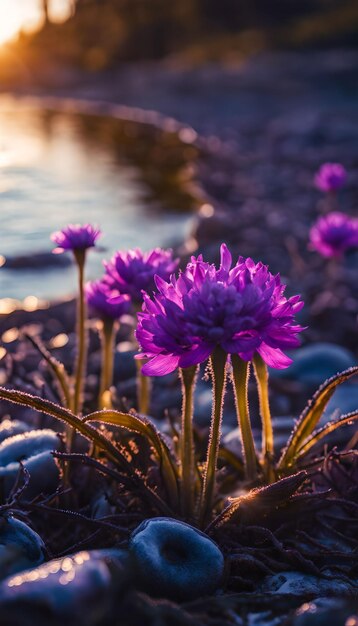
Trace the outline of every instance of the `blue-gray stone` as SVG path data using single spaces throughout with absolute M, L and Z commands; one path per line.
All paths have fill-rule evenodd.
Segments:
M 143 590 L 152 595 L 181 601 L 193 599 L 213 593 L 222 583 L 224 568 L 224 557 L 217 545 L 206 535 L 188 524 L 168 518 L 155 518 L 144 521 L 132 534 L 130 542 L 130 552 L 133 557 L 136 579 Z
M 32 430 L 30 426 L 24 422 L 17 420 L 6 419 L 1 422 L 0 427 L 0 444 L 9 437 L 26 432 Z
M 49 494 L 56 490 L 59 482 L 59 469 L 50 451 L 59 449 L 61 443 L 57 434 L 53 431 L 48 429 L 30 431 L 7 438 L 0 445 L 0 477 L 3 482 L 4 493 L 8 495 L 15 484 L 19 474 L 20 466 L 20 460 L 30 476 L 28 485 L 25 490 L 23 496 L 30 499 L 41 493 Z
M 358 410 L 358 385 L 351 382 L 348 382 L 336 387 L 335 391 L 326 408 L 325 415 L 331 417 L 333 412 L 336 411 L 343 415 Z
M 36 614 L 39 610 L 46 614 L 48 624 L 65 619 L 71 624 L 91 626 L 101 623 L 111 613 L 114 603 L 122 589 L 126 587 L 131 576 L 127 552 L 116 549 L 85 551 L 52 560 L 37 567 L 7 578 L 0 585 L 0 614 L 8 614 L 15 620 L 10 623 L 20 623 L 14 619 L 25 610 Z
M 287 369 L 281 370 L 271 370 L 271 375 L 277 377 L 291 379 L 310 386 L 318 386 L 333 375 L 357 364 L 354 355 L 348 350 L 335 344 L 325 343 L 317 343 L 297 350 L 291 354 L 294 362 Z
M 45 546 L 40 536 L 25 523 L 11 516 L 0 518 L 0 577 L 3 578 L 17 573 L 23 570 L 40 565 L 44 560 L 44 554 Z

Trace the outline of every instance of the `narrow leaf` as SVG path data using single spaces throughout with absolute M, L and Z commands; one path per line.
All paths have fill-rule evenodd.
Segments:
M 267 506 L 271 509 L 275 508 L 279 503 L 286 502 L 298 489 L 307 477 L 307 472 L 303 470 L 296 474 L 279 480 L 272 484 L 261 488 L 256 488 L 241 496 L 229 499 L 230 503 L 211 523 L 208 527 L 205 532 L 208 532 L 214 528 L 219 527 L 232 520 L 232 517 L 245 505 L 254 507 L 259 506 Z
M 350 378 L 358 373 L 358 365 L 337 374 L 323 383 L 308 403 L 298 420 L 295 426 L 292 434 L 278 464 L 278 469 L 284 469 L 291 465 L 298 449 L 308 437 L 312 434 L 337 386 L 345 382 Z
M 36 350 L 40 353 L 43 358 L 47 363 L 58 383 L 62 394 L 65 406 L 69 407 L 71 402 L 71 386 L 70 379 L 63 364 L 59 361 L 48 351 L 40 340 L 26 333 L 25 336 L 32 344 Z
M 173 503 L 177 503 L 178 499 L 178 495 L 177 474 L 175 465 L 173 462 L 170 451 L 161 434 L 150 420 L 144 417 L 112 410 L 103 410 L 94 412 L 82 418 L 82 422 L 96 421 L 114 425 L 142 435 L 147 439 L 153 448 L 157 459 L 162 466 L 163 471 L 162 474 L 164 480 L 167 484 L 169 494 Z
M 64 422 L 80 432 L 83 436 L 91 441 L 105 452 L 108 459 L 117 465 L 128 474 L 133 484 L 140 488 L 150 502 L 168 515 L 172 514 L 170 509 L 160 497 L 147 486 L 145 481 L 136 474 L 135 470 L 125 457 L 112 443 L 109 439 L 93 427 L 85 423 L 78 417 L 69 410 L 54 403 L 36 396 L 16 390 L 11 390 L 0 387 L 0 399 L 31 408 L 40 412 L 51 416 Z
M 297 452 L 295 459 L 301 458 L 314 446 L 323 438 L 342 426 L 347 425 L 358 419 L 358 409 L 356 412 L 352 412 L 348 414 L 342 415 L 339 419 L 330 422 L 320 429 L 314 432 L 300 447 Z

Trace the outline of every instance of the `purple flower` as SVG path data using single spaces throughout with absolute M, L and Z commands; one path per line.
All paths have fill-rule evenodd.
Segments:
M 315 186 L 320 190 L 325 193 L 329 192 L 333 192 L 337 190 L 343 186 L 346 182 L 347 174 L 345 168 L 341 164 L 337 163 L 324 163 L 320 168 L 316 174 L 314 180 Z
M 135 303 L 141 303 L 143 299 L 142 296 L 142 291 L 150 292 L 155 289 L 154 276 L 156 275 L 167 280 L 176 269 L 178 265 L 178 260 L 172 258 L 172 251 L 157 248 L 149 252 L 145 253 L 138 249 L 117 252 L 109 262 L 105 264 L 107 280 L 113 289 L 117 289 L 122 294 L 129 294 Z
M 102 280 L 91 282 L 86 284 L 85 291 L 87 303 L 96 316 L 100 318 L 118 319 L 130 311 L 130 297 L 127 295 L 117 295 L 115 303 L 111 298 L 111 293 L 109 285 Z
M 358 247 L 358 219 L 350 217 L 340 212 L 332 212 L 324 216 L 320 217 L 310 231 L 310 247 L 316 250 L 324 257 L 341 257 L 348 248 Z
M 75 251 L 88 249 L 95 246 L 96 240 L 100 237 L 101 233 L 100 229 L 89 224 L 80 225 L 78 224 L 70 224 L 60 231 L 56 232 L 51 235 L 51 240 L 59 246 L 53 250 L 55 253 L 59 253 L 70 250 Z
M 293 361 L 283 353 L 284 349 L 296 347 L 298 343 L 297 334 L 303 328 L 294 323 L 294 316 L 304 305 L 298 295 L 286 300 L 284 294 L 285 286 L 281 284 L 279 275 L 273 276 L 262 263 L 255 264 L 254 260 L 240 258 L 235 266 L 231 268 L 232 258 L 224 243 L 221 248 L 221 264 L 219 269 L 204 262 L 201 257 L 193 258 L 185 270 L 176 279 L 173 275 L 168 282 L 156 276 L 157 293 L 151 298 L 145 293 L 143 311 L 137 315 L 139 320 L 136 336 L 143 353 L 137 357 L 150 359 L 142 368 L 145 375 L 163 375 L 171 372 L 178 367 L 187 367 L 205 361 L 219 344 L 228 354 L 237 354 L 246 361 L 251 361 L 257 351 L 268 365 L 280 369 L 286 367 Z

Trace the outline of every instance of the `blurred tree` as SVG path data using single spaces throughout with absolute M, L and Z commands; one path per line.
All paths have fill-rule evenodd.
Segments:
M 357 45 L 357 40 L 352 38 L 358 19 L 358 0 L 270 0 L 210 0 L 71 0 L 74 10 L 71 18 L 63 25 L 50 24 L 52 0 L 40 0 L 46 22 L 45 29 L 35 37 L 37 45 L 59 59 L 79 65 L 90 70 L 100 70 L 122 61 L 159 58 L 185 50 L 201 59 L 234 51 L 240 54 L 250 51 L 249 38 L 253 41 L 253 50 L 259 41 L 259 47 L 287 47 L 305 44 L 313 46 L 350 44 Z
M 49 23 L 49 0 L 41 0 L 42 4 L 42 9 L 44 17 L 45 23 L 45 25 Z

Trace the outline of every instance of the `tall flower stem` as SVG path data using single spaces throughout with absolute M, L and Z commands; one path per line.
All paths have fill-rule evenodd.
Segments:
M 212 510 L 214 492 L 218 452 L 221 433 L 221 427 L 223 408 L 223 403 L 226 381 L 226 368 L 227 354 L 222 348 L 218 346 L 213 353 L 210 360 L 213 385 L 213 403 L 211 423 L 206 465 L 201 499 L 200 516 L 201 526 L 205 524 Z
M 76 261 L 78 266 L 78 284 L 79 288 L 77 314 L 77 340 L 78 344 L 77 353 L 77 358 L 75 372 L 75 385 L 73 405 L 73 411 L 76 415 L 80 415 L 82 411 L 83 397 L 83 392 L 85 373 L 87 347 L 86 342 L 86 304 L 84 292 L 84 271 L 86 251 L 84 250 L 75 250 L 74 252 Z
M 151 378 L 142 374 L 141 370 L 143 365 L 145 361 L 140 361 L 136 360 L 137 372 L 137 396 L 138 412 L 141 414 L 147 415 L 149 414 L 151 398 L 151 388 L 152 390 Z M 142 310 L 142 304 L 137 301 L 134 305 L 135 312 L 137 313 Z
M 272 480 L 272 468 L 274 452 L 274 441 L 271 414 L 269 403 L 268 380 L 268 372 L 266 363 L 263 360 L 260 355 L 255 354 L 253 361 L 259 396 L 260 411 L 262 422 L 262 454 L 264 461 L 264 465 L 269 479 Z
M 232 354 L 231 359 L 233 371 L 233 382 L 237 415 L 241 436 L 245 460 L 246 477 L 250 482 L 256 478 L 257 470 L 257 461 L 254 441 L 251 426 L 249 413 L 248 396 L 249 363 L 242 360 L 238 355 Z
M 107 318 L 102 320 L 101 338 L 102 346 L 102 364 L 100 385 L 99 398 L 99 405 L 101 409 L 108 409 L 112 408 L 109 391 L 113 381 L 114 353 L 114 343 L 116 324 L 115 319 Z
M 195 474 L 195 460 L 193 434 L 193 425 L 194 393 L 198 366 L 191 366 L 180 370 L 180 375 L 182 383 L 183 402 L 182 403 L 182 419 L 180 445 L 181 473 L 181 484 L 182 490 L 181 494 L 182 508 L 182 513 L 186 518 L 192 514 L 194 505 L 194 491 L 196 477 Z
M 151 378 L 142 374 L 141 369 L 143 365 L 143 360 L 141 361 L 136 360 L 137 372 L 137 395 L 138 411 L 140 414 L 147 415 L 149 414 L 150 407 L 151 391 Z

